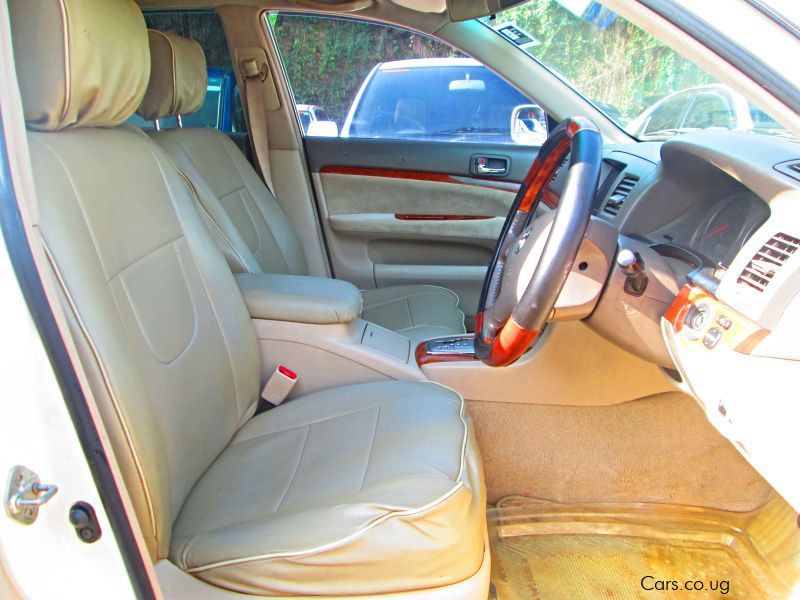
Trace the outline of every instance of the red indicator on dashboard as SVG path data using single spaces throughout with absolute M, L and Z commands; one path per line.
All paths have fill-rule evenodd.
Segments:
M 722 225 L 716 228 L 712 231 L 708 233 L 706 237 L 708 238 L 712 238 L 725 231 L 729 229 L 731 227 L 730 226 L 726 224 L 727 225 Z

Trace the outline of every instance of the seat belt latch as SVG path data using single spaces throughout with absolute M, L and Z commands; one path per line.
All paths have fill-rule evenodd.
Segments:
M 298 380 L 298 375 L 294 372 L 283 365 L 279 365 L 267 381 L 261 393 L 261 397 L 268 402 L 276 406 L 281 404 L 290 393 Z

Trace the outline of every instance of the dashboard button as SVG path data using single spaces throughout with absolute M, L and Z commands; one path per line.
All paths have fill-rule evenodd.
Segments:
M 722 337 L 722 331 L 714 326 L 707 332 L 703 338 L 703 345 L 709 349 L 713 349 L 718 344 Z
M 732 322 L 730 318 L 720 313 L 717 318 L 716 323 L 725 330 L 729 330 L 732 326 Z

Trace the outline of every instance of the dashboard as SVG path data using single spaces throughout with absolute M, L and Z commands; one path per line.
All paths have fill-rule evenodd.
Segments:
M 800 441 L 794 427 L 800 417 L 796 386 L 800 376 L 800 231 L 800 144 L 788 140 L 726 131 L 703 131 L 679 136 L 663 143 L 642 143 L 607 147 L 592 218 L 612 223 L 619 233 L 618 247 L 637 253 L 649 281 L 644 293 L 637 296 L 625 287 L 626 276 L 620 267 L 613 267 L 602 298 L 586 323 L 598 333 L 636 355 L 662 366 L 678 387 L 695 397 L 710 421 L 794 507 L 800 509 L 800 481 L 788 457 L 800 454 Z M 552 183 L 555 192 L 563 183 L 560 171 Z
M 757 228 L 766 221 L 770 213 L 768 204 L 748 190 L 729 190 L 722 194 L 720 198 L 706 198 L 669 224 L 647 234 L 651 241 L 672 245 L 691 251 L 703 264 L 711 266 L 715 269 L 727 269 L 735 257 Z
M 682 167 L 680 176 L 670 178 L 670 172 L 664 173 L 659 156 L 653 157 L 653 147 L 661 148 L 662 144 L 637 144 L 647 147 L 644 154 L 633 154 L 639 149 L 615 146 L 605 152 L 593 212 L 597 217 L 619 224 L 621 229 L 646 240 L 672 257 L 683 259 L 690 268 L 710 268 L 717 272 L 726 270 L 751 236 L 770 216 L 769 204 L 739 181 L 708 163 L 696 163 L 688 174 Z M 561 169 L 551 185 L 551 191 L 558 197 L 566 177 L 566 169 Z M 646 197 L 663 190 L 669 197 L 652 202 Z M 626 228 L 627 220 L 633 220 L 635 224 Z

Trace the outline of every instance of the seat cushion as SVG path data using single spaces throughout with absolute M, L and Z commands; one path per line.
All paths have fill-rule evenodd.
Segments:
M 336 595 L 383 593 L 437 587 L 465 580 L 477 572 L 482 562 L 485 536 L 485 492 L 479 458 L 460 397 L 442 386 L 419 382 L 377 382 L 329 389 L 302 397 L 251 419 L 195 486 L 175 523 L 170 558 L 177 566 L 213 584 L 249 594 Z
M 403 285 L 362 291 L 363 304 L 362 317 L 366 320 L 409 337 L 414 345 L 431 338 L 465 334 L 464 314 L 458 307 L 458 297 L 454 292 L 442 287 L 427 285 Z

